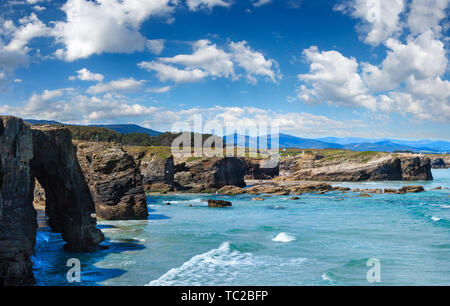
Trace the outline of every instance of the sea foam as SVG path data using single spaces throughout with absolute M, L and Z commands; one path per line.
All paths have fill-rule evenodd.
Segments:
M 289 242 L 297 240 L 296 239 L 296 237 L 292 235 L 290 235 L 286 233 L 282 232 L 283 233 L 280 233 L 275 237 L 272 239 L 272 241 L 285 243 Z

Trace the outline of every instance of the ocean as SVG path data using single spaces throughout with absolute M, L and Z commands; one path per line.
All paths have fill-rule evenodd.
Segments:
M 358 193 L 331 192 L 323 195 L 311 194 L 301 195 L 299 200 L 292 200 L 290 196 L 271 196 L 262 201 L 252 201 L 252 195 L 228 196 L 187 194 L 148 196 L 149 221 L 102 221 L 98 223 L 107 238 L 104 244 L 110 249 L 88 254 L 70 254 L 62 250 L 63 242 L 59 234 L 51 233 L 47 227 L 40 228 L 37 235 L 36 253 L 33 257 L 35 277 L 38 285 L 168 285 L 252 285 L 256 286 L 273 285 L 322 285 L 329 286 L 352 285 L 450 285 L 450 170 L 433 170 L 434 182 L 383 182 L 337 183 L 332 185 L 356 188 L 399 188 L 405 185 L 423 185 L 427 192 L 414 194 L 374 194 L 369 198 L 357 197 Z M 81 283 L 68 283 L 66 275 L 70 268 L 66 264 L 69 258 L 78 258 L 81 263 Z M 367 273 L 373 267 L 367 265 L 370 260 L 379 262 L 379 282 L 368 283 Z M 221 199 L 231 201 L 234 207 L 221 209 L 208 208 L 206 199 Z M 441 190 L 431 190 L 440 185 Z

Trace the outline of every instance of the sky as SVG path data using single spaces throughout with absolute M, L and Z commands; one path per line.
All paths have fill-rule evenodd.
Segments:
M 448 68 L 449 32 L 450 24 L 448 16 L 450 0 L 122 0 L 2 0 L 0 6 L 0 114 L 7 114 L 29 119 L 43 119 L 76 124 L 132 123 L 160 131 L 169 131 L 175 123 L 190 123 L 195 115 L 202 114 L 204 122 L 213 127 L 231 123 L 239 127 L 250 128 L 262 123 L 278 123 L 281 132 L 302 137 L 344 136 L 379 138 L 450 140 L 450 84 Z

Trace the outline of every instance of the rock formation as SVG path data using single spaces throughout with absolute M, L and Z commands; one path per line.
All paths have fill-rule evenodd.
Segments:
M 289 180 L 312 181 L 366 181 L 399 180 L 409 181 L 418 180 L 432 180 L 431 163 L 429 157 L 407 154 L 402 154 L 398 155 L 394 154 L 377 153 L 373 156 L 362 159 L 330 158 L 318 157 L 315 155 L 306 155 L 296 159 L 292 158 L 287 158 L 281 161 L 280 167 L 285 175 L 280 179 Z
M 399 158 L 401 162 L 401 166 L 402 180 L 406 181 L 429 180 L 433 179 L 431 171 L 431 162 L 430 158 L 425 156 L 421 156 L 401 155 Z
M 431 161 L 431 167 L 434 169 L 448 169 L 446 168 L 450 167 L 450 164 L 447 164 L 443 158 L 439 157 L 440 158 L 432 158 Z
M 87 252 L 97 250 L 104 237 L 100 230 L 96 228 L 96 220 L 90 216 L 94 209 L 93 201 L 77 160 L 75 148 L 72 144 L 71 136 L 68 130 L 57 128 L 44 127 L 32 129 L 24 123 L 21 119 L 13 117 L 0 117 L 0 285 L 29 285 L 34 283 L 31 258 L 35 242 L 36 226 L 36 212 L 33 206 L 34 187 L 36 178 L 45 190 L 46 198 L 46 211 L 51 229 L 62 234 L 62 238 L 67 242 L 65 249 L 69 251 L 80 252 Z
M 277 163 L 275 167 L 272 167 L 266 160 L 246 158 L 243 158 L 245 173 L 245 179 L 265 180 L 269 180 L 279 175 L 279 164 Z
M 36 212 L 32 206 L 34 182 L 31 175 L 30 162 L 33 156 L 33 147 L 31 130 L 25 126 L 22 120 L 11 117 L 0 117 L 0 285 L 29 285 L 34 283 L 31 258 L 35 242 L 36 226 Z
M 142 175 L 143 179 L 144 189 L 147 191 L 169 191 L 173 188 L 174 178 L 174 160 L 173 156 L 166 157 L 156 154 L 148 153 L 141 158 L 137 159 L 138 166 Z
M 228 201 L 218 200 L 208 200 L 208 206 L 211 208 L 220 208 L 231 207 L 232 205 L 232 203 Z
M 121 146 L 111 144 L 97 143 L 77 143 L 78 150 L 77 153 L 80 164 L 84 173 L 94 200 L 97 217 L 108 220 L 132 220 L 147 219 L 148 215 L 146 197 L 142 183 L 142 177 L 134 160 L 129 154 L 125 152 Z
M 187 189 L 191 191 L 211 191 L 229 185 L 241 187 L 245 187 L 245 182 L 244 178 L 245 174 L 244 165 L 242 159 L 231 157 L 229 158 L 205 158 L 187 162 L 183 166 L 176 165 L 177 169 L 187 170 L 175 173 L 174 181 L 178 188 Z

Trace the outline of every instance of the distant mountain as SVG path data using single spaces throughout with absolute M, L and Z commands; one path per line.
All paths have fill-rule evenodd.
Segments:
M 279 136 L 279 148 L 303 148 L 314 149 L 337 148 L 343 148 L 343 146 L 339 144 L 333 143 L 329 143 L 313 139 L 303 138 L 298 137 L 280 133 Z M 246 136 L 245 139 L 246 146 L 254 147 L 259 145 L 259 138 Z M 224 136 L 226 144 L 234 144 L 237 138 L 237 134 L 232 135 Z M 266 136 L 267 146 L 269 149 L 271 146 L 271 136 Z
M 402 151 L 421 152 L 423 151 L 434 152 L 433 150 L 426 148 L 415 148 L 410 146 L 398 144 L 394 143 L 390 141 L 379 141 L 381 142 L 369 143 L 357 143 L 345 145 L 345 149 L 356 151 L 382 151 L 387 152 Z
M 416 140 L 418 141 L 404 140 L 390 139 L 386 138 L 376 139 L 363 138 L 347 137 L 340 138 L 334 137 L 327 137 L 323 138 L 318 138 L 317 140 L 334 143 L 340 144 L 346 147 L 351 148 L 358 148 L 358 143 L 360 148 L 366 147 L 379 148 L 380 151 L 382 147 L 386 148 L 390 148 L 393 150 L 408 150 L 420 152 L 450 152 L 450 142 L 437 140 Z M 376 144 L 373 146 L 370 144 Z
M 135 124 L 115 124 L 113 125 L 90 125 L 92 126 L 105 128 L 116 131 L 116 132 L 124 134 L 139 133 L 144 133 L 149 135 L 150 136 L 157 136 L 163 133 L 154 130 L 145 128 Z

